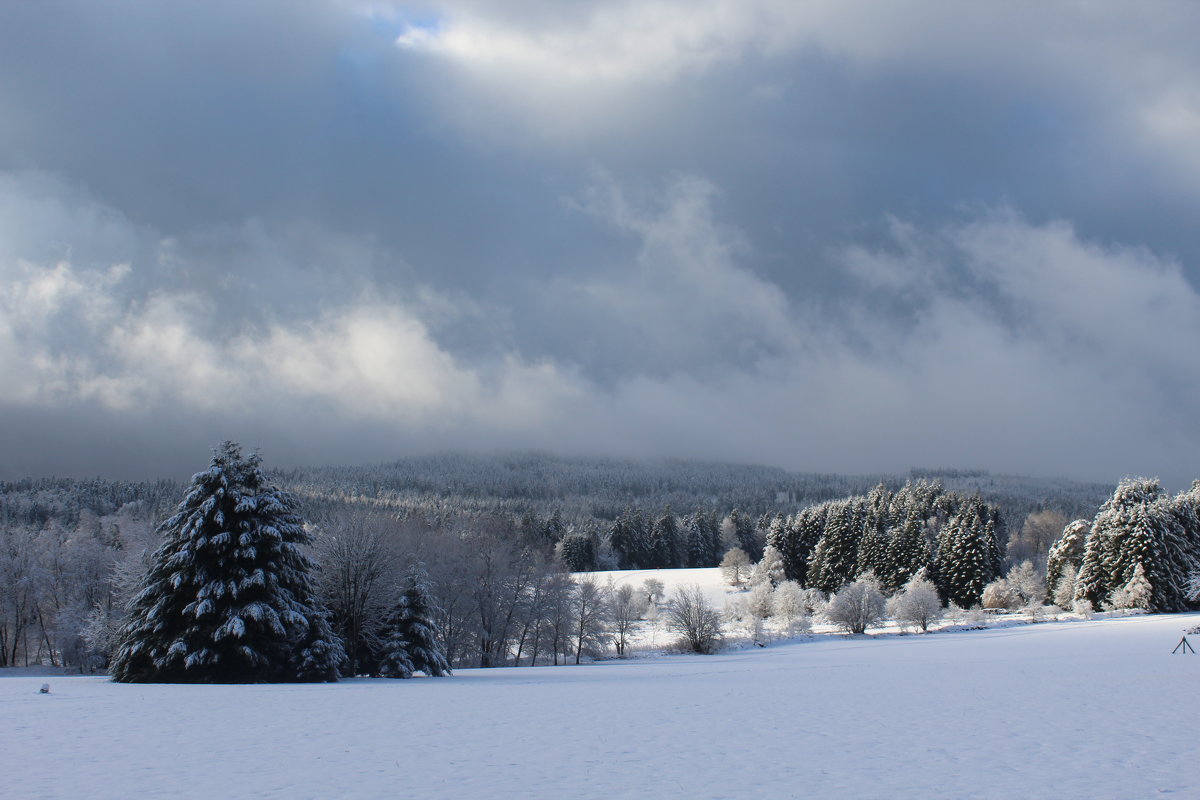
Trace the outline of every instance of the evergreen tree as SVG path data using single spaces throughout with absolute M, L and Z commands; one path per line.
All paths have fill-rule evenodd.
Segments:
M 591 536 L 586 533 L 578 531 L 572 531 L 564 535 L 558 546 L 558 553 L 561 560 L 568 570 L 574 572 L 592 571 L 596 569 L 596 555 L 594 543 Z
M 175 682 L 222 683 L 335 680 L 346 655 L 317 601 L 312 579 L 313 563 L 301 549 L 309 540 L 291 495 L 267 484 L 258 454 L 244 457 L 237 444 L 226 441 L 215 453 L 208 470 L 195 475 L 176 513 L 158 528 L 164 538 L 131 605 L 111 671 L 114 680 L 125 682 Z
M 795 580 L 803 586 L 810 586 L 812 582 L 809 576 L 811 560 L 815 549 L 824 534 L 828 505 L 824 504 L 819 506 L 804 509 L 797 513 L 793 518 L 790 536 L 792 540 L 790 560 L 785 556 L 785 572 L 789 580 Z
M 644 559 L 647 545 L 643 518 L 638 510 L 628 508 L 614 522 L 609 535 L 609 545 L 617 559 L 618 569 L 639 569 L 645 567 Z
M 1058 540 L 1050 547 L 1047 560 L 1047 584 L 1052 594 L 1057 592 L 1058 585 L 1067 566 L 1072 566 L 1076 575 L 1084 555 L 1084 547 L 1091 524 L 1090 520 L 1078 519 L 1067 524 Z
M 985 586 L 1000 576 L 998 550 L 994 535 L 994 526 L 983 503 L 976 497 L 964 502 L 957 514 L 950 518 L 939 534 L 938 549 L 935 561 L 939 590 L 947 600 L 965 608 L 980 604 Z
M 678 542 L 679 538 L 677 520 L 668 507 L 664 512 L 653 524 L 651 531 L 648 550 L 649 560 L 645 566 L 649 568 L 675 568 L 680 566 L 680 562 Z
M 434 619 L 438 612 L 425 566 L 418 562 L 411 566 L 406 577 L 404 591 L 389 617 L 385 631 L 380 673 L 384 677 L 407 678 L 418 670 L 431 677 L 451 675 L 448 661 L 436 633 Z
M 749 516 L 742 513 L 735 508 L 730 513 L 727 521 L 732 530 L 733 545 L 743 550 L 752 561 L 756 561 L 761 558 L 764 543 L 757 530 L 753 519 Z
M 633 549 L 632 563 L 634 568 L 647 569 L 652 562 L 649 527 L 645 518 L 640 509 L 634 508 L 628 518 Z
M 556 545 L 567 534 L 567 527 L 562 518 L 561 510 L 556 508 L 547 520 L 543 529 L 542 536 L 547 545 L 552 546 Z
M 719 547 L 720 537 L 719 528 L 711 516 L 702 512 L 697 512 L 686 519 L 683 524 L 684 529 L 682 536 L 686 543 L 686 565 L 693 568 L 711 567 L 720 563 Z
M 1124 586 L 1113 592 L 1108 607 L 1115 609 L 1135 609 L 1150 610 L 1154 607 L 1153 594 L 1153 588 L 1141 563 L 1137 563 L 1130 579 Z
M 886 524 L 886 517 L 868 515 L 860 541 L 857 562 L 856 574 L 860 574 L 870 571 L 880 578 L 881 585 L 888 589 L 889 584 L 886 578 L 889 565 L 887 557 L 891 538 L 888 531 L 879 526 Z
M 861 526 L 856 524 L 856 513 L 851 502 L 843 501 L 832 504 L 826 518 L 825 532 L 813 552 L 808 575 L 809 583 L 827 593 L 835 592 L 855 577 L 861 536 Z
M 880 575 L 885 587 L 893 588 L 905 585 L 910 578 L 923 570 L 929 571 L 931 567 L 931 548 L 925 532 L 925 526 L 915 511 L 909 515 L 900 529 L 894 532 L 888 543 L 885 566 Z
M 1186 588 L 1189 575 L 1195 570 L 1196 559 L 1188 533 L 1180 524 L 1177 508 L 1165 495 L 1158 480 L 1125 479 L 1097 514 L 1084 548 L 1084 556 L 1076 583 L 1076 599 L 1090 601 L 1095 608 L 1110 604 L 1110 595 L 1128 585 L 1139 565 L 1152 589 L 1151 610 L 1163 612 L 1181 611 L 1188 607 Z

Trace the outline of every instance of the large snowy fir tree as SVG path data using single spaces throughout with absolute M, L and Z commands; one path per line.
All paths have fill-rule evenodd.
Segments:
M 332 631 L 317 600 L 311 575 L 315 566 L 302 549 L 309 541 L 292 496 L 268 484 L 258 455 L 243 456 L 239 445 L 227 441 L 216 450 L 208 469 L 195 475 L 176 513 L 159 526 L 163 539 L 134 599 L 111 668 L 113 680 L 127 682 L 235 683 L 336 680 L 345 657 L 341 643 Z
M 1094 608 L 1119 607 L 1134 593 L 1141 597 L 1139 606 L 1151 611 L 1170 612 L 1187 610 L 1190 606 L 1187 588 L 1190 576 L 1200 571 L 1200 528 L 1197 524 L 1197 486 L 1173 498 L 1165 492 L 1159 481 L 1141 478 L 1129 478 L 1122 481 L 1094 519 L 1083 546 L 1075 590 L 1076 599 L 1091 603 Z M 1051 552 L 1058 557 L 1073 547 L 1078 551 L 1078 530 L 1070 527 Z

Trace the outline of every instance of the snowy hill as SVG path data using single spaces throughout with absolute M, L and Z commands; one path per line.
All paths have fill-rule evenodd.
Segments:
M 659 580 L 664 586 L 664 597 L 669 598 L 677 589 L 690 587 L 694 585 L 700 587 L 706 599 L 718 610 L 729 600 L 739 593 L 725 581 L 719 568 L 696 568 L 690 569 L 620 570 L 583 573 L 602 583 L 612 579 L 614 586 L 629 585 L 636 589 L 641 589 L 647 580 Z
M 52 678 L 50 695 L 37 693 L 44 677 L 0 678 L 0 707 L 5 708 L 5 794 L 12 797 L 167 798 L 256 797 L 268 798 L 655 797 L 998 797 L 1127 798 L 1165 794 L 1200 797 L 1194 754 L 1200 720 L 1192 711 L 1200 683 L 1200 656 L 1170 655 L 1184 628 L 1200 622 L 1196 614 L 1023 625 L 993 630 L 875 638 L 830 636 L 713 656 L 677 656 L 559 668 L 464 670 L 451 679 L 396 681 L 361 679 L 326 685 L 121 685 L 96 677 Z

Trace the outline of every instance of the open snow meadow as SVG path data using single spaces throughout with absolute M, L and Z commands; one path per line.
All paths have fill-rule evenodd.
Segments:
M 1200 795 L 1200 774 L 1195 769 L 1200 655 L 1171 655 L 1183 629 L 1200 622 L 1200 615 L 1184 614 L 1054 622 L 991 629 L 870 637 L 823 635 L 708 656 L 658 656 L 577 666 L 458 671 L 452 679 L 360 679 L 317 685 L 135 685 L 110 683 L 105 677 L 42 677 L 14 674 L 0 680 L 0 705 L 4 710 L 4 796 L 16 798 L 167 798 L 753 797 L 1118 798 Z

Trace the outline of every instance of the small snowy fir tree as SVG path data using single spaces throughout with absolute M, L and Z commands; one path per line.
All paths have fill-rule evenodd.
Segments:
M 450 675 L 451 670 L 435 629 L 436 608 L 427 573 L 423 564 L 416 562 L 409 568 L 403 593 L 389 615 L 383 636 L 384 642 L 380 665 L 380 676 L 395 678 L 407 678 L 419 670 L 432 678 Z
M 336 680 L 346 655 L 317 601 L 311 574 L 316 567 L 301 549 L 309 541 L 293 497 L 267 484 L 258 454 L 244 457 L 237 443 L 225 442 L 215 453 L 208 470 L 195 475 L 179 508 L 159 529 L 164 539 L 129 607 L 129 613 L 111 669 L 113 679 L 120 682 L 227 683 Z
M 887 604 L 880 590 L 878 582 L 873 573 L 868 572 L 853 582 L 845 586 L 830 598 L 822 612 L 825 619 L 850 634 L 863 634 L 868 627 L 877 625 L 883 621 Z
M 1141 563 L 1137 563 L 1133 574 L 1128 582 L 1118 590 L 1112 593 L 1108 606 L 1112 609 L 1129 610 L 1137 609 L 1148 610 L 1152 609 L 1153 589 L 1146 575 L 1144 567 Z
M 935 584 L 927 579 L 925 571 L 921 570 L 910 578 L 905 584 L 902 591 L 888 601 L 888 614 L 904 627 L 919 627 L 922 632 L 927 631 L 930 625 L 938 622 L 944 613 Z
M 1070 610 L 1074 601 L 1077 571 L 1075 565 L 1067 563 L 1060 568 L 1056 587 L 1054 591 L 1053 600 L 1058 607 L 1065 610 Z

